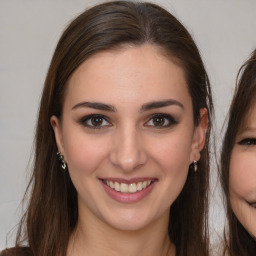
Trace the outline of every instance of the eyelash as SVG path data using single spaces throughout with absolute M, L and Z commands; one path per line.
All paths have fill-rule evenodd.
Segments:
M 237 144 L 247 146 L 252 146 L 256 145 L 256 138 L 246 138 L 242 140 Z
M 168 128 L 169 127 L 178 123 L 176 119 L 172 116 L 170 114 L 160 113 L 154 113 L 156 114 L 152 114 L 149 119 L 145 124 L 145 126 L 154 127 L 158 129 Z M 153 119 L 156 118 L 165 119 L 164 121 L 164 125 L 159 126 L 159 127 L 156 125 L 147 125 L 147 122 L 148 124 L 151 120 L 153 123 Z M 166 122 L 167 119 L 168 124 L 165 124 Z
M 157 129 L 160 129 L 167 128 L 178 123 L 173 116 L 163 113 L 155 113 L 150 116 L 148 120 L 144 125 L 147 127 L 153 127 Z M 107 127 L 111 127 L 112 125 L 106 116 L 99 114 L 91 114 L 89 115 L 84 117 L 79 120 L 79 123 L 91 129 L 101 129 Z M 95 125 L 92 124 L 93 119 L 100 119 L 103 123 L 106 122 L 108 123 L 104 125 L 103 126 L 101 122 L 99 126 Z M 161 124 L 160 126 L 154 125 L 154 117 L 159 119 L 159 121 L 163 121 L 163 124 L 159 123 Z M 153 124 L 148 124 L 151 121 Z M 90 125 L 89 123 L 90 121 Z M 167 121 L 167 125 L 166 123 Z
M 108 118 L 103 115 L 97 114 L 91 114 L 89 115 L 84 117 L 79 120 L 80 123 L 85 126 L 91 129 L 101 129 L 105 127 L 109 127 L 113 125 L 108 121 Z M 97 118 L 102 120 L 102 122 L 105 122 L 109 123 L 107 125 L 103 125 L 102 127 L 102 125 L 98 126 L 92 124 L 92 123 L 93 118 L 95 119 Z M 88 124 L 89 120 L 91 123 L 91 124 Z

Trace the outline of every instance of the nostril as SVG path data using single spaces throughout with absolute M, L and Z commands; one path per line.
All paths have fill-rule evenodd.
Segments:
M 126 125 L 124 129 L 120 129 L 116 134 L 113 141 L 112 151 L 110 153 L 110 160 L 113 165 L 118 166 L 125 171 L 131 171 L 146 163 L 147 159 L 147 156 L 143 142 L 139 136 L 136 129 L 130 125 Z
M 123 170 L 126 171 L 131 171 L 136 169 L 145 164 L 147 160 L 147 157 L 145 153 L 139 152 L 133 152 L 132 154 L 128 152 L 112 152 L 112 153 L 110 156 L 110 160 L 113 165 L 118 166 Z

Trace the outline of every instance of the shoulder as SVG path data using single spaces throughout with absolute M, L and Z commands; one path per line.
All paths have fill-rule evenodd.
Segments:
M 4 251 L 0 251 L 0 256 L 7 256 L 6 251 L 5 249 Z
M 7 256 L 7 250 L 6 250 L 1 251 L 0 249 L 0 256 Z
M 8 248 L 0 252 L 0 256 L 32 256 L 32 255 L 31 251 L 29 247 L 16 247 L 12 248 Z

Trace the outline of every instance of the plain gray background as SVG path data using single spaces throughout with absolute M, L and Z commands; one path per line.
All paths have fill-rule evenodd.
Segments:
M 104 1 L 68 0 L 0 0 L 0 249 L 6 247 L 6 234 L 17 224 L 21 210 L 20 204 L 30 172 L 29 161 L 31 157 L 36 117 L 41 91 L 48 66 L 53 52 L 61 33 L 71 19 L 88 7 Z M 183 23 L 191 33 L 199 48 L 211 81 L 215 104 L 216 114 L 216 137 L 218 146 L 221 140 L 221 129 L 233 93 L 237 71 L 256 45 L 256 0 L 217 0 L 213 1 L 207 0 L 159 0 L 151 2 L 157 3 L 165 7 Z M 213 183 L 210 221 L 211 227 L 211 234 L 215 243 L 224 226 L 223 208 L 216 183 L 216 169 L 213 163 L 212 174 Z M 13 244 L 11 235 L 9 245 Z

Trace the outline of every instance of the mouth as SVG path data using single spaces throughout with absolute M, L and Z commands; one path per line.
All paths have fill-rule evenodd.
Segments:
M 250 202 L 246 201 L 251 207 L 256 208 L 256 202 Z
M 155 179 L 147 179 L 139 181 L 127 181 L 123 182 L 115 180 L 103 179 L 101 179 L 102 182 L 110 188 L 118 192 L 123 193 L 129 194 L 133 194 L 137 192 L 141 191 L 148 188 L 150 186 L 157 180 Z

